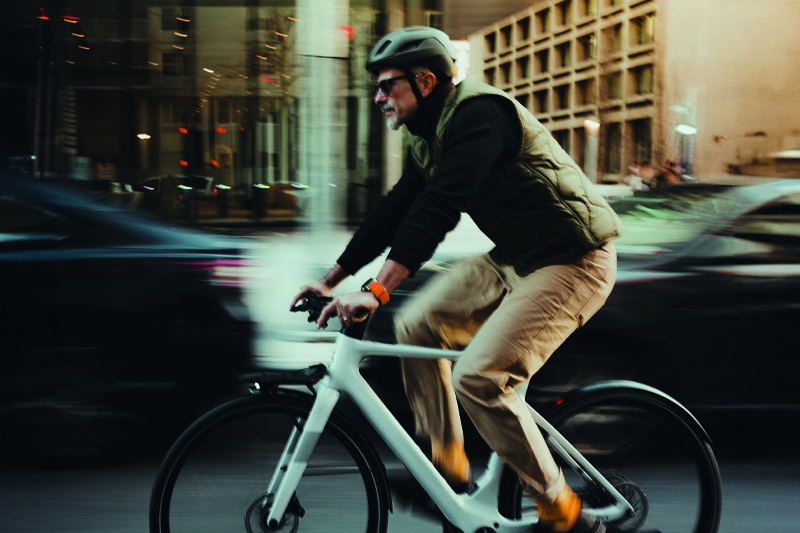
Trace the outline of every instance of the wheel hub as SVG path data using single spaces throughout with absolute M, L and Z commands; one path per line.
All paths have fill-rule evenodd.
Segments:
M 257 497 L 249 507 L 246 513 L 245 520 L 245 525 L 247 533 L 272 533 L 277 532 L 296 533 L 298 530 L 300 517 L 304 515 L 305 511 L 300 505 L 296 495 L 293 495 L 286 510 L 279 523 L 274 527 L 270 527 L 267 520 L 274 498 L 274 494 L 265 494 Z

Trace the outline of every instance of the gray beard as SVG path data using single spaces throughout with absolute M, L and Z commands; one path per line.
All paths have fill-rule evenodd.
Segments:
M 387 127 L 391 130 L 396 131 L 400 129 L 401 125 L 397 119 L 387 118 L 385 119 Z M 383 106 L 381 110 L 385 112 L 388 108 L 394 111 L 394 109 L 391 105 L 387 104 L 387 105 Z

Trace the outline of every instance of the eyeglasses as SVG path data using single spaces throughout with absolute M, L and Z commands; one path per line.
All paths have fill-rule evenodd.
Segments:
M 393 88 L 394 84 L 398 81 L 402 79 L 409 79 L 410 77 L 406 75 L 385 79 L 375 83 L 375 91 L 381 91 L 382 94 L 387 97 L 389 96 Z

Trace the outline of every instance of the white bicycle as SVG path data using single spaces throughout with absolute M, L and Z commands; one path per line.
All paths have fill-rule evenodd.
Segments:
M 370 439 L 337 404 L 345 393 L 441 511 L 444 532 L 528 532 L 537 523 L 536 504 L 525 496 L 516 474 L 493 453 L 468 494 L 456 494 L 358 371 L 364 357 L 458 358 L 454 351 L 363 341 L 353 327 L 338 334 L 331 363 L 285 372 L 261 372 L 240 377 L 251 384 L 250 394 L 216 407 L 193 423 L 173 445 L 160 468 L 150 500 L 150 528 L 152 532 L 215 531 L 279 532 L 386 532 L 392 505 L 392 495 L 384 462 Z M 708 435 L 689 411 L 667 395 L 651 387 L 628 381 L 595 383 L 555 399 L 543 415 L 530 408 L 569 483 L 612 532 L 716 533 L 719 525 L 722 495 L 720 475 Z M 300 303 L 295 310 L 306 311 L 314 321 L 326 302 L 313 297 Z

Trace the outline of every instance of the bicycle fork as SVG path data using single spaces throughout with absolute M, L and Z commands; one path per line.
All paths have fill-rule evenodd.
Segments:
M 325 385 L 326 378 L 323 378 L 316 390 L 315 399 L 305 423 L 300 427 L 301 421 L 297 420 L 270 481 L 266 493 L 275 495 L 272 499 L 266 522 L 271 527 L 277 528 L 284 515 L 308 464 L 310 458 L 336 404 L 340 396 L 340 392 Z

